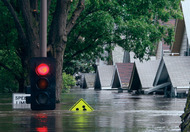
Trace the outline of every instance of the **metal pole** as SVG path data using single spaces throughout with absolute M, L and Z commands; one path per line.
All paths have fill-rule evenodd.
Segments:
M 47 57 L 47 0 L 41 0 L 40 15 L 40 56 L 43 57 Z

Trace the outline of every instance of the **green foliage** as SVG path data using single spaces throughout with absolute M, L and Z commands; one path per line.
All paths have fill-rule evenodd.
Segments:
M 166 26 L 162 23 L 167 21 L 171 19 L 182 18 L 182 14 L 180 8 L 180 0 L 128 0 L 86 0 L 85 9 L 80 16 L 71 32 L 68 36 L 68 42 L 66 50 L 64 60 L 65 58 L 64 68 L 66 72 L 70 72 L 67 67 L 75 68 L 76 64 L 80 62 L 88 63 L 93 66 L 96 58 L 105 58 L 101 55 L 106 51 L 110 51 L 117 44 L 122 47 L 126 50 L 135 52 L 136 57 L 140 59 L 145 59 L 145 56 L 153 54 L 157 43 L 163 39 L 170 46 L 174 40 L 174 27 L 170 26 Z M 77 6 L 73 2 L 73 7 Z M 73 69 L 72 71 L 77 71 Z
M 1 1 L 0 2 L 0 22 L 1 20 L 0 27 L 0 46 L 1 44 L 0 51 L 0 92 L 16 92 L 18 89 L 19 85 L 18 81 L 20 73 L 23 71 L 21 63 L 21 60 L 18 55 L 17 48 L 19 47 L 18 34 L 16 29 L 12 18 L 10 14 L 5 6 L 4 7 Z
M 6 50 L 0 50 L 0 63 L 5 67 L 0 67 L 0 91 L 1 93 L 8 92 L 16 92 L 18 90 L 19 84 L 18 79 L 20 76 L 19 77 L 20 72 L 22 69 L 22 68 L 21 64 L 20 59 L 16 54 L 12 48 L 12 51 Z
M 2 68 L 0 68 L 0 93 L 9 93 L 16 92 L 18 89 L 18 83 L 14 78 L 14 76 Z
M 62 75 L 63 79 L 63 88 L 62 92 L 64 93 L 69 91 L 72 86 L 75 86 L 76 82 L 74 78 L 74 77 L 69 74 L 66 74 L 65 71 Z

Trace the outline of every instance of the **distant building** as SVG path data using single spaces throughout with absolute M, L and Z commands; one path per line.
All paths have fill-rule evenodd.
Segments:
M 189 56 L 190 54 L 189 39 L 190 41 L 190 18 L 189 11 L 190 1 L 186 0 L 185 1 L 181 1 L 181 5 L 183 13 L 184 19 L 182 20 L 177 20 L 175 34 L 175 41 L 171 48 L 172 55 L 179 56 Z

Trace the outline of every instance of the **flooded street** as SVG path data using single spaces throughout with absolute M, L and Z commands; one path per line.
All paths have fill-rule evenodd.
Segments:
M 12 110 L 12 97 L 6 95 L 0 94 L 0 132 L 28 132 L 32 131 L 43 132 L 180 132 L 179 126 L 181 122 L 180 116 L 183 112 L 184 107 L 187 99 L 168 98 L 164 98 L 159 95 L 154 96 L 152 95 L 148 95 L 133 96 L 126 92 L 128 91 L 119 92 L 116 90 L 106 90 L 96 91 L 92 89 L 72 89 L 70 93 L 64 94 L 62 98 L 62 103 L 58 104 L 56 110 L 50 111 L 32 111 L 28 109 L 26 110 Z M 94 110 L 93 112 L 72 112 L 68 110 L 82 97 Z

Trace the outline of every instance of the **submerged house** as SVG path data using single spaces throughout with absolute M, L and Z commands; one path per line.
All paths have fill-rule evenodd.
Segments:
M 154 60 L 154 61 L 140 62 L 135 62 L 133 68 L 130 81 L 129 86 L 129 90 L 134 91 L 132 90 L 136 90 L 140 92 L 146 91 L 145 90 L 153 87 L 154 77 L 155 79 L 156 74 L 159 64 L 160 60 Z
M 130 79 L 131 77 L 131 75 L 133 67 L 134 64 L 132 63 L 116 63 L 115 68 L 116 69 L 113 77 L 112 84 L 112 88 L 121 88 L 125 89 L 128 88 Z
M 175 97 L 180 93 L 185 93 L 189 90 L 190 74 L 190 57 L 188 56 L 170 56 L 166 57 L 163 57 L 158 68 L 154 81 L 153 85 L 154 87 L 145 91 L 148 93 L 162 89 L 166 96 L 171 96 L 169 97 L 175 96 Z
M 97 71 L 95 76 L 95 80 L 94 87 L 96 89 L 111 89 L 111 85 L 113 76 L 115 69 L 116 68 L 112 65 L 106 65 L 102 66 L 98 66 L 97 68 Z
M 81 81 L 82 79 L 81 88 L 93 88 L 94 86 L 95 77 L 95 73 L 84 73 L 83 72 L 82 77 Z
M 154 86 L 150 89 L 145 90 L 145 93 L 149 93 L 157 91 L 161 91 L 164 92 L 165 96 L 175 97 L 181 94 L 182 93 L 186 93 L 189 89 L 190 75 L 189 77 L 190 67 L 190 48 L 189 44 L 190 32 L 190 18 L 189 11 L 190 1 L 186 0 L 181 2 L 181 6 L 184 18 L 183 20 L 177 20 L 176 24 L 175 33 L 175 41 L 171 47 L 171 56 L 166 57 L 165 55 L 161 60 L 153 85 Z
M 189 66 L 190 62 L 188 57 L 186 56 L 190 56 L 189 40 L 190 36 L 190 20 L 189 11 L 190 1 L 181 1 L 181 6 L 183 13 L 184 19 L 182 20 L 177 20 L 176 24 L 175 33 L 175 41 L 171 47 L 171 56 L 166 57 L 166 56 L 160 58 L 162 58 L 153 84 L 153 88 L 149 89 L 146 90 L 145 93 L 149 93 L 162 90 L 166 96 L 177 96 L 181 93 L 185 93 L 189 89 L 189 85 L 190 79 L 188 74 L 189 72 Z

